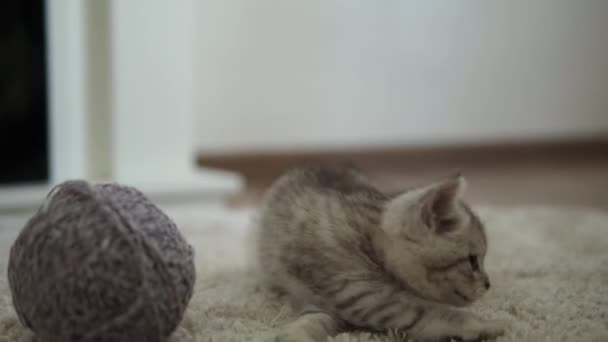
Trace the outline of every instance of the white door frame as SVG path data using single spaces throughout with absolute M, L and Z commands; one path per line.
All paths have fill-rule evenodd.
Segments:
M 65 0 L 61 1 L 47 1 L 48 60 L 49 72 L 50 179 L 48 183 L 5 188 L 0 188 L 0 209 L 37 206 L 52 185 L 70 179 L 87 179 L 93 181 L 114 181 L 135 186 L 155 199 L 203 198 L 207 199 L 219 199 L 242 188 L 243 180 L 239 175 L 222 171 L 198 168 L 194 162 L 193 126 L 195 113 L 193 97 L 192 74 L 194 60 L 193 37 L 194 0 L 176 1 L 151 0 L 147 1 L 117 1 L 105 0 L 93 1 Z M 164 33 L 168 26 L 174 33 L 170 36 Z M 145 4 L 147 15 L 140 15 Z

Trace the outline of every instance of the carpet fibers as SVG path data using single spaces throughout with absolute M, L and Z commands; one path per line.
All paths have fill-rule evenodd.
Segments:
M 510 208 L 480 207 L 479 211 L 487 226 L 490 245 L 486 265 L 494 287 L 470 310 L 489 318 L 503 320 L 508 325 L 506 335 L 497 341 L 608 341 L 608 213 L 584 209 L 539 207 Z M 169 207 L 165 210 L 176 222 L 196 250 L 197 280 L 194 295 L 182 323 L 171 338 L 171 342 L 202 341 L 268 341 L 281 325 L 293 318 L 291 310 L 282 300 L 260 288 L 256 281 L 256 272 L 252 262 L 252 241 L 249 222 L 254 210 L 216 208 Z M 0 216 L 0 309 L 0 341 L 32 341 L 32 335 L 20 326 L 12 307 L 11 297 L 6 278 L 6 267 L 10 246 L 25 221 L 25 216 Z M 332 341 L 401 341 L 404 337 L 392 335 L 373 335 L 363 332 L 347 332 L 335 337 Z

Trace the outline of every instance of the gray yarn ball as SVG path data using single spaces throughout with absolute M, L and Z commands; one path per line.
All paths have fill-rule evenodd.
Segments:
M 27 223 L 11 248 L 8 271 L 14 306 L 22 324 L 31 329 L 39 341 L 163 341 L 174 331 L 181 320 L 192 294 L 195 277 L 192 248 L 185 240 L 173 222 L 158 208 L 140 192 L 134 188 L 115 184 L 90 184 L 84 181 L 70 181 L 61 184 L 50 192 L 45 203 Z

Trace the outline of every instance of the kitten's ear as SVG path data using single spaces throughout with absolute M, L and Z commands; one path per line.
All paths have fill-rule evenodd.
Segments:
M 443 181 L 423 187 L 404 192 L 394 197 L 388 204 L 385 210 L 383 220 L 383 229 L 390 234 L 405 234 L 412 240 L 422 239 L 432 233 L 442 233 L 450 231 L 458 227 L 458 218 L 457 204 L 466 187 L 466 180 L 459 174 Z
M 423 221 L 430 229 L 438 233 L 444 233 L 452 230 L 457 226 L 458 220 L 457 209 L 456 211 L 458 201 L 461 199 L 466 189 L 466 180 L 460 173 L 454 176 L 430 186 L 429 186 L 421 197 L 421 213 Z

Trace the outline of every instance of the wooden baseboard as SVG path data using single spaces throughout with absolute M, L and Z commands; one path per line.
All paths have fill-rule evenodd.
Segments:
M 354 164 L 363 169 L 378 168 L 403 168 L 419 170 L 433 168 L 456 169 L 497 167 L 501 165 L 517 163 L 557 163 L 603 160 L 608 160 L 608 136 L 597 138 L 541 141 L 499 142 L 493 143 L 411 147 L 397 146 L 382 148 L 284 152 L 258 152 L 209 156 L 199 155 L 198 164 L 202 166 L 240 172 L 248 181 L 265 182 L 273 179 L 287 168 L 306 163 L 327 163 L 342 162 Z

